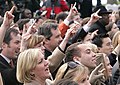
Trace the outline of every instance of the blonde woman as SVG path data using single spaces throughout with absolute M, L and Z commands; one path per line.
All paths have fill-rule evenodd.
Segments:
M 120 31 L 118 31 L 118 33 L 117 31 L 113 37 L 112 42 L 114 48 L 116 48 L 116 47 L 120 42 Z
M 89 71 L 88 71 L 87 67 L 86 67 L 75 62 L 71 61 L 71 62 L 66 63 L 61 66 L 58 71 L 56 75 L 54 83 L 62 79 L 69 79 L 74 81 L 78 83 L 80 84 L 78 85 L 91 85 L 88 79 L 88 75 Z
M 42 53 L 40 49 L 27 49 L 29 50 L 25 50 L 24 52 L 21 52 L 18 58 L 17 65 L 17 78 L 19 82 L 24 83 L 24 85 L 49 85 L 51 84 L 47 83 L 46 79 L 48 79 L 50 77 L 49 64 L 48 60 L 46 60 L 44 59 L 44 55 Z
M 32 36 L 28 39 L 28 42 L 27 49 L 34 48 L 40 48 L 41 49 L 43 54 L 44 54 L 45 47 L 43 45 L 43 41 L 45 40 L 44 36 L 40 35 L 32 34 L 34 35 L 30 35 Z

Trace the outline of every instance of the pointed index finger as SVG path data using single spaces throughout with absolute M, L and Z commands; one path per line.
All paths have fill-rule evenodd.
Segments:
M 98 14 L 100 10 L 99 8 L 96 12 L 96 14 Z
M 26 32 L 26 26 L 24 24 L 23 29 L 22 35 L 23 34 L 27 33 Z
M 13 6 L 9 12 L 12 14 L 14 12 L 15 6 Z
M 75 1 L 73 8 L 76 6 L 76 2 Z

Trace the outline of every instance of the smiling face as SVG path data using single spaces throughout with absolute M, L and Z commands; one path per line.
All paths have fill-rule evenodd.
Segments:
M 44 59 L 44 55 L 40 52 L 37 59 L 37 64 L 33 71 L 33 72 L 35 75 L 35 79 L 40 80 L 45 80 L 50 77 L 49 64 L 49 62 L 48 61 Z
M 104 58 L 105 64 L 104 62 L 105 66 L 106 71 L 105 69 L 106 75 L 107 77 L 111 77 L 112 75 L 112 66 L 110 65 L 110 61 L 108 57 L 108 56 L 105 55 Z
M 6 56 L 10 59 L 12 59 L 16 58 L 16 57 L 20 50 L 20 46 L 21 38 L 20 34 L 14 34 L 13 32 L 9 35 L 11 36 L 11 40 L 10 40 L 9 44 L 5 43 L 3 45 L 3 49 L 2 54 Z
M 92 50 L 87 44 L 80 44 L 79 46 L 81 55 L 80 58 L 80 62 L 84 65 L 89 68 L 95 68 L 96 66 L 96 55 Z

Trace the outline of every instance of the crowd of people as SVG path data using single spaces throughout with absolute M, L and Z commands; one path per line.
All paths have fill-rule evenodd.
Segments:
M 113 11 L 108 11 L 101 3 L 100 5 L 100 0 L 96 7 L 93 8 L 91 4 L 92 0 L 72 0 L 55 0 L 43 0 L 39 2 L 38 0 L 25 0 L 21 1 L 17 0 L 4 0 L 0 2 L 0 85 L 120 85 L 120 27 L 119 29 L 120 23 L 120 12 L 112 10 Z

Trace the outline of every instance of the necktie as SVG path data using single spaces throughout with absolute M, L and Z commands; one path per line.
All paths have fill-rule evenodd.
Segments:
M 9 63 L 12 68 L 14 68 L 14 65 L 12 60 L 10 60 L 10 63 Z

